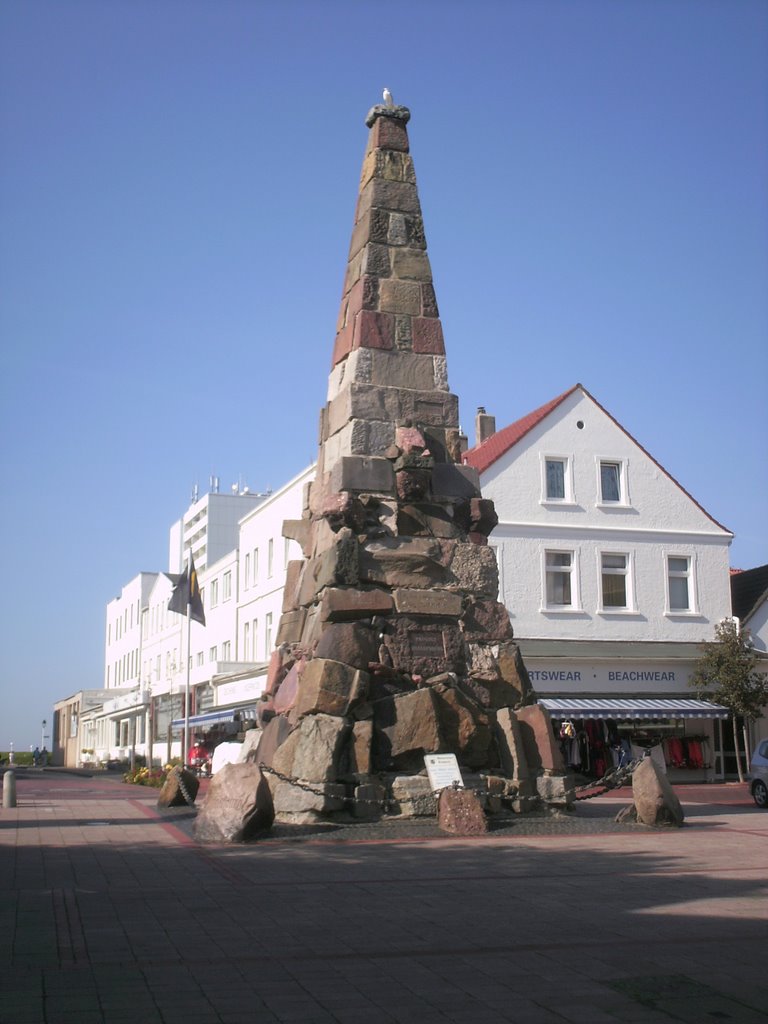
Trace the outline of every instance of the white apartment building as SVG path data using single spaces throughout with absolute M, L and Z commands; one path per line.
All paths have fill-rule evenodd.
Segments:
M 703 777 L 722 776 L 725 769 L 721 723 L 690 703 L 694 695 L 687 684 L 703 642 L 713 639 L 715 624 L 731 614 L 728 561 L 731 533 L 709 515 L 681 485 L 579 384 L 497 433 L 488 416 L 477 417 L 487 433 L 463 458 L 479 471 L 483 496 L 494 501 L 499 522 L 490 539 L 499 563 L 501 593 L 535 689 L 556 720 L 589 723 L 592 732 L 604 731 L 603 722 L 621 723 L 621 733 L 643 744 L 662 737 L 704 744 L 708 769 L 700 769 Z
M 76 717 L 71 700 L 59 709 L 68 739 L 75 720 L 80 738 L 66 744 L 66 763 L 124 761 L 140 754 L 156 763 L 180 754 L 187 689 L 189 693 L 189 726 L 222 724 L 252 712 L 265 684 L 266 668 L 279 621 L 287 561 L 301 555 L 296 543 L 282 539 L 283 520 L 301 517 L 304 485 L 311 479 L 315 467 L 308 468 L 275 493 L 264 494 L 212 492 L 192 502 L 184 516 L 169 529 L 169 574 L 180 573 L 191 546 L 200 584 L 206 620 L 205 627 L 167 609 L 174 584 L 167 572 L 139 573 L 106 607 L 104 689 L 101 702 L 89 698 L 87 710 Z
M 171 528 L 169 542 L 169 572 L 180 573 L 186 560 L 187 553 L 191 548 L 196 568 L 199 574 L 237 547 L 240 519 L 269 496 L 267 494 L 253 493 L 247 488 L 240 489 L 237 485 L 233 485 L 229 493 L 219 493 L 219 482 L 217 477 L 210 477 L 211 491 L 199 498 L 193 497 L 192 503 L 179 521 Z
M 237 613 L 237 640 L 239 661 L 261 665 L 258 694 L 262 692 L 267 663 L 275 644 L 282 608 L 287 566 L 290 561 L 303 557 L 298 543 L 281 536 L 284 520 L 301 518 L 306 488 L 314 477 L 314 464 L 306 468 L 241 520 L 239 536 L 239 593 Z M 218 682 L 219 703 L 243 700 L 257 695 L 248 679 L 227 681 L 223 679 Z
M 143 677 L 141 672 L 142 650 L 141 619 L 142 611 L 147 605 L 148 597 L 157 579 L 158 573 L 141 572 L 122 588 L 120 594 L 107 604 L 105 638 L 104 689 L 111 689 L 137 685 Z

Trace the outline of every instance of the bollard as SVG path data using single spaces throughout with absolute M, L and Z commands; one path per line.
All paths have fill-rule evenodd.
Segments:
M 16 797 L 16 776 L 14 771 L 10 770 L 4 773 L 3 780 L 3 795 L 2 804 L 3 808 L 14 808 L 17 806 Z

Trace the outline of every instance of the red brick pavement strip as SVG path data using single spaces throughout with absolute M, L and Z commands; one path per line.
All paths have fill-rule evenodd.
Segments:
M 455 1022 L 658 1022 L 726 1019 L 737 1022 L 766 1021 L 768 989 L 761 981 L 766 937 L 765 853 L 768 815 L 751 807 L 742 787 L 701 787 L 680 793 L 692 824 L 681 831 L 596 831 L 626 800 L 626 794 L 598 799 L 579 811 L 584 833 L 567 832 L 483 838 L 272 843 L 235 847 L 198 847 L 188 834 L 189 819 L 166 820 L 155 811 L 156 794 L 110 780 L 29 778 L 19 780 L 19 808 L 0 814 L 0 948 L 0 1021 L 9 1024 L 80 1024 L 244 1022 Z

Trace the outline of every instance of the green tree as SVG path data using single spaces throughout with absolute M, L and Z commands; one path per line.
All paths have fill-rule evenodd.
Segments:
M 762 709 L 768 702 L 768 679 L 756 671 L 757 659 L 753 649 L 748 630 L 739 630 L 737 623 L 732 619 L 726 619 L 715 627 L 716 640 L 704 644 L 703 652 L 689 681 L 689 685 L 697 690 L 699 696 L 711 700 L 729 709 L 731 717 L 739 781 L 744 781 L 737 723 L 739 716 L 748 722 L 762 717 Z

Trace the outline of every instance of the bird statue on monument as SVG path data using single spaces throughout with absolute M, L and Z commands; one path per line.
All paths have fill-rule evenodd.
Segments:
M 389 89 L 385 87 L 383 91 L 383 98 L 386 106 L 390 107 L 394 107 L 394 102 L 391 93 Z

